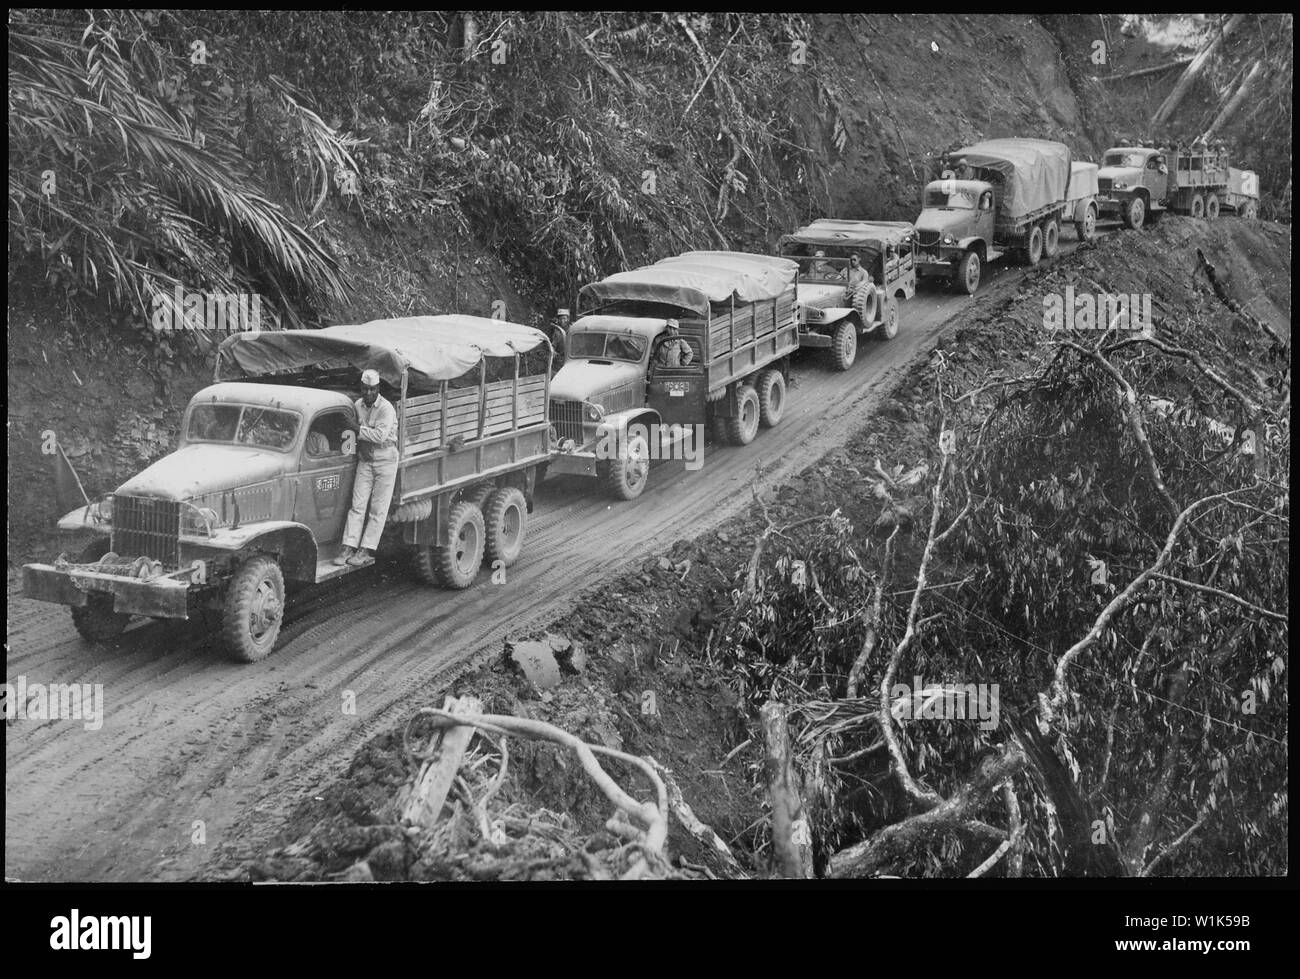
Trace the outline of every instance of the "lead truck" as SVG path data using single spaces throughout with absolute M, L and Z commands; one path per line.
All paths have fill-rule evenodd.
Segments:
M 615 274 L 579 290 L 579 317 L 567 337 L 567 360 L 551 383 L 550 417 L 556 449 L 548 473 L 596 477 L 616 499 L 638 498 L 646 486 L 652 458 L 669 458 L 675 442 L 698 438 L 699 426 L 711 425 L 732 444 L 747 445 L 763 427 L 776 426 L 784 413 L 790 356 L 798 347 L 796 262 L 783 258 L 738 252 L 689 252 L 645 267 Z M 689 364 L 664 367 L 656 354 L 670 340 L 669 320 L 678 322 L 677 335 L 693 352 Z
M 989 139 L 949 153 L 947 158 L 954 164 L 964 159 L 974 177 L 960 177 L 946 170 L 942 178 L 925 185 L 922 211 L 915 224 L 917 231 L 916 267 L 922 278 L 946 277 L 957 290 L 973 295 L 980 284 L 984 265 L 1013 253 L 1023 265 L 1035 266 L 1058 253 L 1062 224 L 1072 224 L 1078 240 L 1085 241 L 1094 237 L 1099 208 L 1096 201 L 1098 167 L 1094 164 L 1073 160 L 1067 145 L 1043 139 Z
M 1183 149 L 1136 146 L 1118 146 L 1106 150 L 1099 175 L 1100 189 L 1099 205 L 1103 217 L 1121 220 L 1125 227 L 1137 230 L 1146 225 L 1154 225 L 1166 211 L 1199 218 L 1215 219 L 1222 211 L 1253 219 L 1258 213 L 1258 177 L 1254 172 L 1230 167 L 1227 150 L 1202 144 L 1194 144 Z
M 362 370 L 379 372 L 382 395 L 394 403 L 398 417 L 399 470 L 384 538 L 409 550 L 415 575 L 426 582 L 456 589 L 470 586 L 485 558 L 509 566 L 520 556 L 538 473 L 550 455 L 546 412 L 552 351 L 545 334 L 525 326 L 471 316 L 422 316 L 319 329 L 235 334 L 218 348 L 214 383 L 193 396 L 182 420 L 180 446 L 100 500 L 63 516 L 59 529 L 97 537 L 79 557 L 23 567 L 26 597 L 70 606 L 74 626 L 83 637 L 97 641 L 119 636 L 134 616 L 181 620 L 208 613 L 218 616 L 225 649 L 239 662 L 260 661 L 274 650 L 283 621 L 286 581 L 314 585 L 360 569 L 331 563 L 339 552 L 355 474 L 358 424 L 354 403 Z

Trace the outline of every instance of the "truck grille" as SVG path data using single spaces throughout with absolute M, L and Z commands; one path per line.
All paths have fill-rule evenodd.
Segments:
M 162 563 L 165 569 L 176 570 L 179 566 L 180 503 L 172 501 L 116 495 L 113 499 L 113 517 L 112 550 L 124 558 L 145 556 Z
M 584 402 L 557 400 L 550 401 L 550 421 L 555 427 L 560 442 L 571 439 L 579 446 L 584 445 L 583 418 Z
M 917 240 L 920 247 L 929 247 L 938 246 L 940 239 L 940 235 L 939 231 L 924 230 L 918 231 Z
M 1099 190 L 1109 192 L 1112 188 L 1112 178 L 1098 178 L 1098 186 Z

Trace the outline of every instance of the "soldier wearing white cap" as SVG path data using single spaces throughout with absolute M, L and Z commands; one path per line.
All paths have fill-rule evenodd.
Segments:
M 343 550 L 335 560 L 334 564 L 359 566 L 367 562 L 367 551 L 373 553 L 376 549 L 387 518 L 395 483 L 398 461 L 397 441 L 398 421 L 394 406 L 379 394 L 380 378 L 376 370 L 368 369 L 363 372 L 361 380 L 364 395 L 355 402 L 359 425 L 357 444 L 358 460 L 351 505 L 347 518 L 343 539 Z

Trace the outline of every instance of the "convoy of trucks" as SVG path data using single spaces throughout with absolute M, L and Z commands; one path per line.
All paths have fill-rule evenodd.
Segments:
M 484 562 L 507 567 L 520 556 L 536 487 L 547 473 L 596 476 L 617 499 L 633 500 L 646 489 L 651 463 L 685 446 L 698 456 L 706 429 L 738 446 L 782 420 L 789 385 L 791 356 L 798 347 L 827 348 L 840 371 L 853 365 L 860 334 L 897 335 L 900 305 L 915 294 L 917 277 L 943 276 L 968 295 L 978 290 L 984 265 L 1014 251 L 1029 266 L 1057 254 L 1061 225 L 1071 222 L 1080 241 L 1094 237 L 1098 217 L 1116 215 L 1136 229 L 1168 210 L 1212 218 L 1225 209 L 1249 218 L 1258 215 L 1257 175 L 1230 167 L 1221 150 L 1108 149 L 1102 166 L 1073 160 L 1067 146 L 1046 140 L 996 138 L 954 151 L 946 161 L 961 168 L 927 184 L 917 224 L 821 219 L 781 238 L 778 257 L 727 251 L 694 251 L 591 283 L 579 290 L 579 317 L 567 335 L 567 361 L 552 377 L 552 347 L 543 332 L 504 321 L 464 315 L 420 316 L 319 329 L 238 333 L 218 348 L 213 384 L 196 393 L 184 414 L 179 448 L 121 485 L 113 494 L 64 515 L 58 528 L 96 538 L 78 557 L 24 566 L 24 595 L 69 606 L 77 632 L 92 642 L 119 636 L 134 615 L 173 620 L 217 614 L 224 646 L 237 661 L 256 662 L 274 650 L 283 622 L 286 582 L 318 584 L 374 562 L 337 563 L 355 475 L 358 420 L 354 400 L 361 372 L 375 370 L 398 416 L 396 485 L 384 536 L 411 551 L 414 573 L 425 583 L 468 588 Z M 861 265 L 851 287 L 847 267 L 855 254 Z
M 1099 204 L 1102 217 L 1120 219 L 1127 228 L 1140 229 L 1146 224 L 1155 224 L 1165 211 L 1201 218 L 1214 219 L 1222 212 L 1231 212 L 1250 219 L 1258 215 L 1258 176 L 1253 172 L 1230 167 L 1227 150 L 1200 143 L 1183 148 L 1174 147 L 1120 146 L 1106 150 L 1099 175 Z

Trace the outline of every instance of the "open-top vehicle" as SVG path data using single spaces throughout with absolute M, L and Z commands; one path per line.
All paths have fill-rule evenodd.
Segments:
M 382 394 L 397 408 L 399 461 L 386 538 L 398 538 L 412 551 L 419 578 L 458 589 L 470 585 L 485 557 L 509 565 L 521 552 L 536 476 L 549 457 L 546 415 L 551 349 L 545 335 L 528 327 L 474 316 L 408 317 L 318 330 L 240 333 L 227 338 L 218 350 L 214 383 L 194 395 L 183 418 L 179 448 L 124 483 L 111 496 L 65 515 L 59 529 L 98 535 L 81 557 L 24 567 L 24 592 L 29 597 L 71 606 L 75 627 L 90 640 L 119 636 L 133 615 L 180 619 L 208 610 L 219 613 L 224 644 L 236 660 L 264 659 L 276 645 L 283 617 L 286 581 L 312 584 L 352 572 L 363 565 L 336 565 L 355 474 L 358 420 L 353 402 L 362 370 L 378 371 Z
M 582 288 L 579 298 L 579 317 L 568 334 L 566 363 L 551 382 L 550 416 L 557 448 L 549 472 L 599 477 L 615 497 L 632 500 L 644 491 L 652 458 L 670 458 L 675 446 L 690 438 L 693 452 L 702 451 L 702 426 L 712 424 L 736 445 L 752 441 L 761 425 L 777 425 L 784 411 L 789 356 L 799 345 L 795 313 L 796 263 L 780 258 L 736 252 L 693 252 L 612 276 Z M 686 343 L 691 353 L 684 363 L 662 363 L 661 346 Z
M 855 361 L 859 335 L 870 334 L 889 340 L 898 334 L 901 302 L 916 295 L 916 272 L 914 256 L 915 228 L 909 223 L 822 219 L 783 237 L 778 245 L 782 256 L 798 262 L 800 346 L 829 349 L 836 369 L 847 370 Z M 849 259 L 855 253 L 870 276 L 872 286 L 849 297 L 847 287 Z

